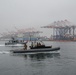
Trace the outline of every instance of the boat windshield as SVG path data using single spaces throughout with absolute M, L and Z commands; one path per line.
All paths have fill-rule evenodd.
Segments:
M 31 47 L 36 47 L 41 46 L 45 46 L 45 44 L 41 41 L 32 41 L 31 43 Z

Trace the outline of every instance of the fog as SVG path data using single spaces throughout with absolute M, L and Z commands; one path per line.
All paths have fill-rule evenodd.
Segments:
M 47 25 L 55 21 L 61 20 L 65 20 L 66 19 L 74 23 L 75 25 L 76 23 L 76 0 L 0 0 L 0 33 L 7 32 L 7 30 L 10 31 L 14 31 L 16 30 L 15 27 L 19 28 L 17 29 L 22 29 L 31 27 L 35 27 L 38 31 L 39 29 L 44 31 L 44 35 L 50 36 L 48 35 L 52 33 L 51 28 L 50 30 L 48 29 L 43 29 L 42 27 L 42 29 L 39 27 Z

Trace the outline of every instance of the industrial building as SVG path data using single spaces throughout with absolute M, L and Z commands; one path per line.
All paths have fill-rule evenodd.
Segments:
M 39 33 L 42 33 L 42 31 L 38 31 L 34 28 L 29 28 L 25 29 L 17 29 L 17 31 L 15 32 L 10 32 L 3 34 L 2 35 L 1 39 L 8 39 L 9 40 L 10 38 L 10 41 L 12 37 L 16 40 L 20 41 L 24 41 L 28 40 L 29 41 L 34 41 L 39 39 L 37 38 L 41 38 L 40 37 Z

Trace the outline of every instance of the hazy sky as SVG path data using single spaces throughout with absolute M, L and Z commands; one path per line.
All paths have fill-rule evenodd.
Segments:
M 38 30 L 38 26 L 39 27 L 50 24 L 51 23 L 55 21 L 61 20 L 65 20 L 66 19 L 74 23 L 75 25 L 76 23 L 76 0 L 0 0 L 0 32 L 3 32 L 7 30 L 8 29 L 9 31 L 13 30 L 15 26 L 20 29 L 21 28 L 36 27 Z M 45 30 L 44 28 L 43 30 Z

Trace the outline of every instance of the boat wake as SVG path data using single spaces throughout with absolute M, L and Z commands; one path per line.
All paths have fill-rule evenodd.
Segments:
M 9 54 L 11 52 L 7 51 L 0 51 L 0 54 Z
M 0 44 L 0 46 L 6 46 L 4 44 Z

